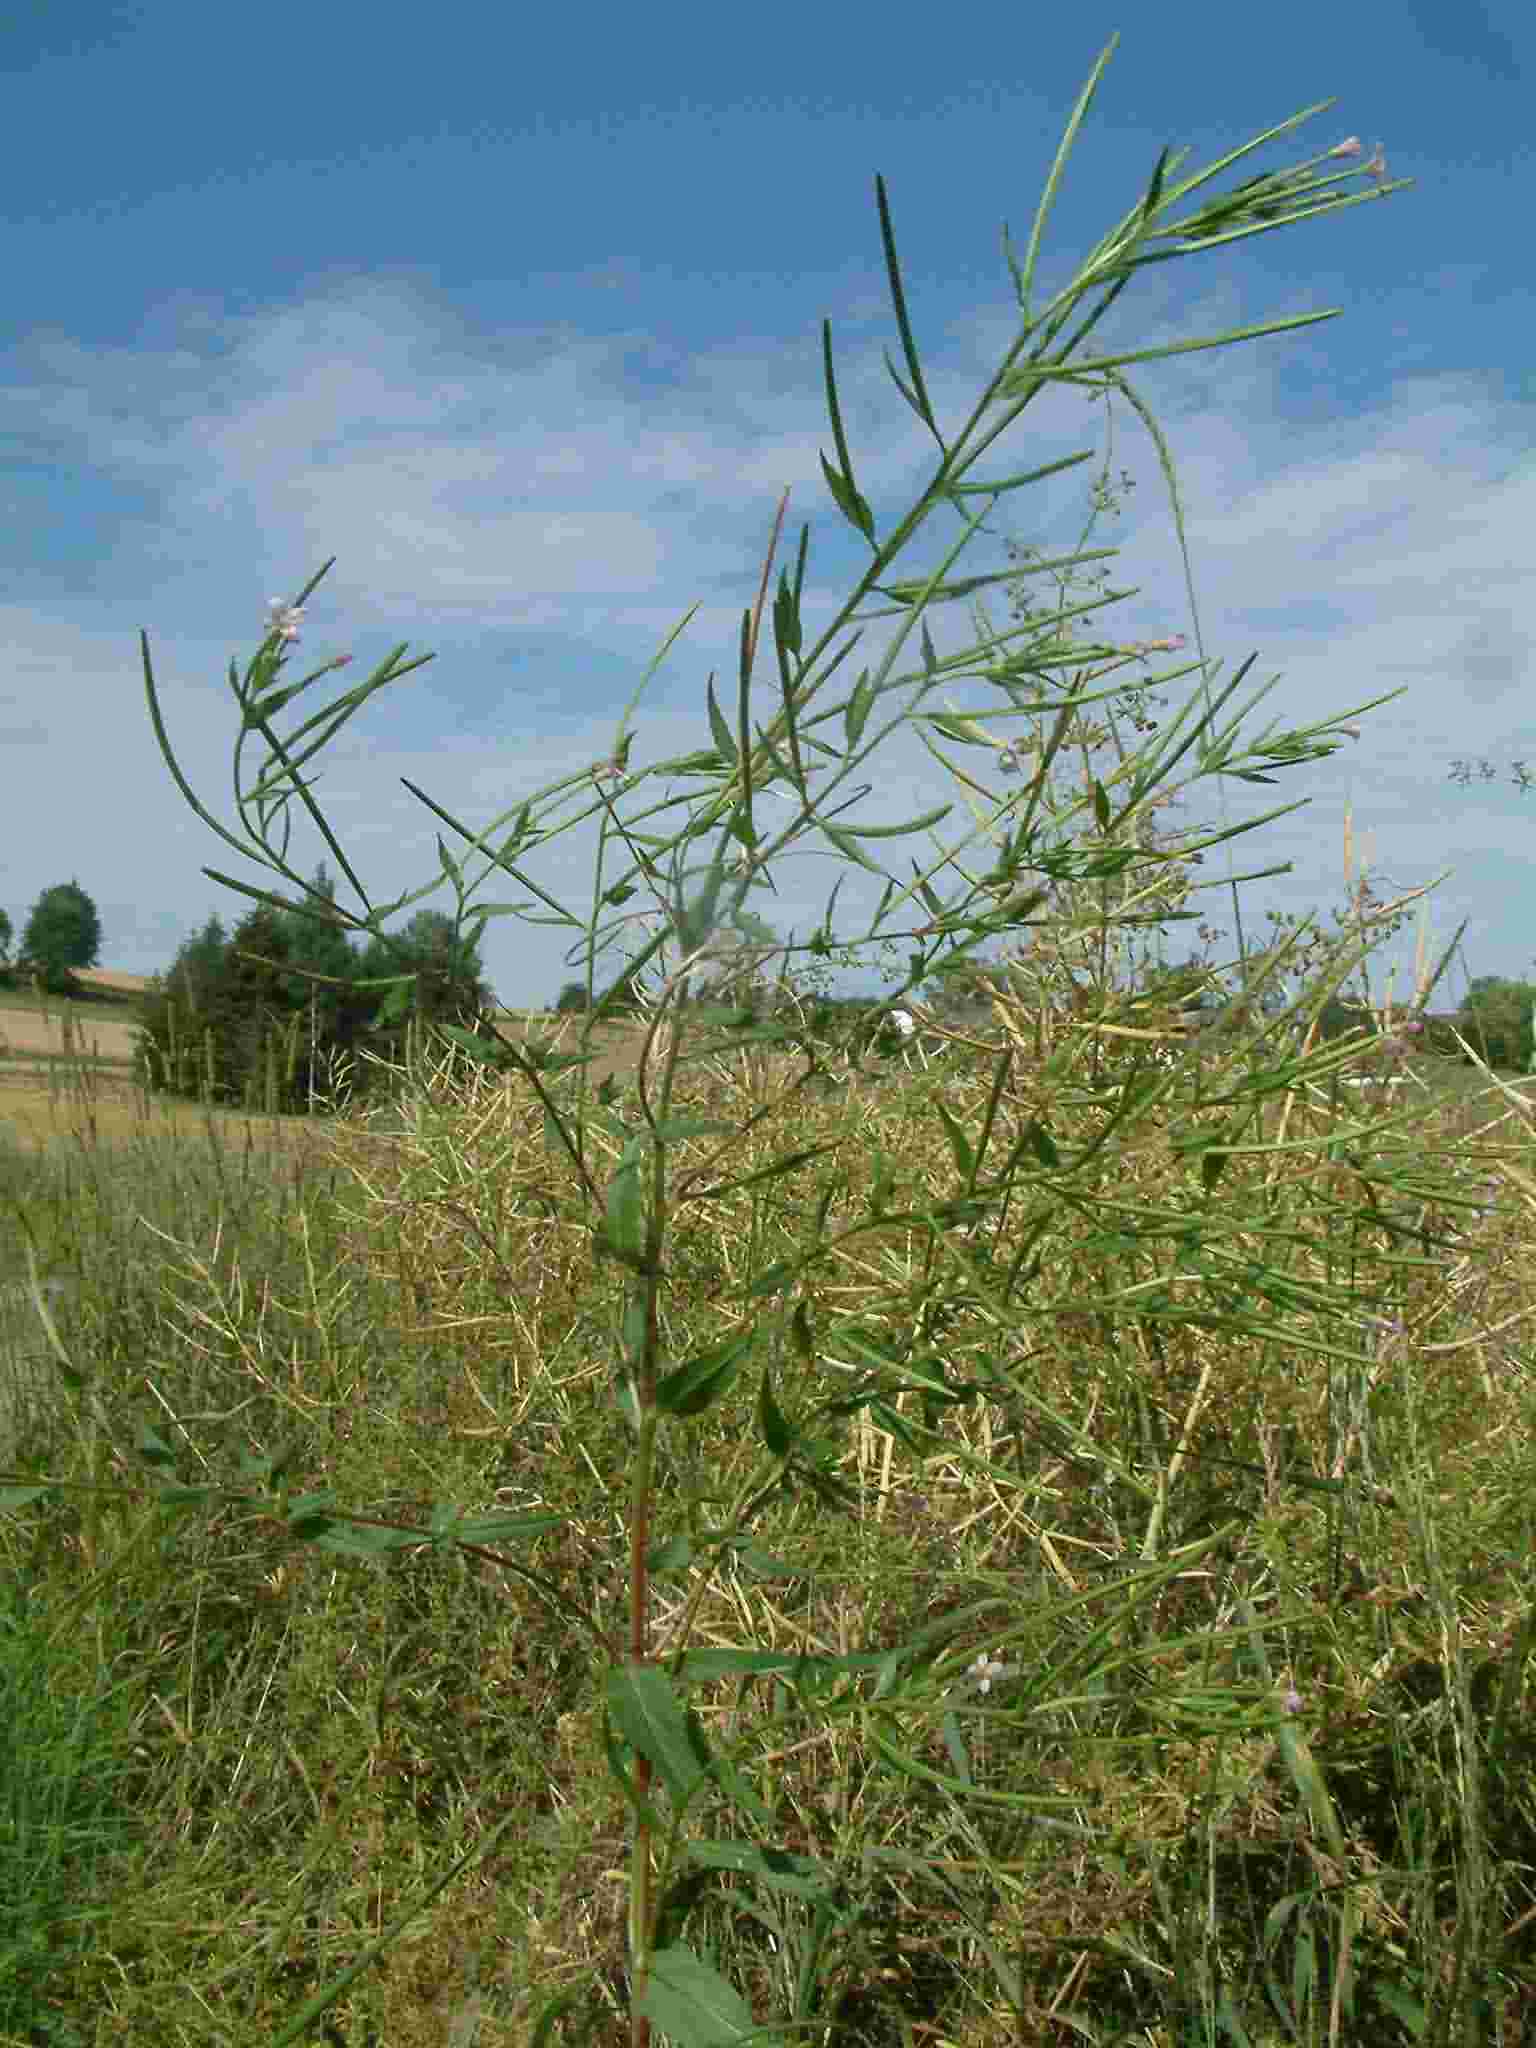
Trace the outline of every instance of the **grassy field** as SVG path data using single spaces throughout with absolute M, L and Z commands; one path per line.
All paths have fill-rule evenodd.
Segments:
M 132 1070 L 142 977 L 81 971 L 87 993 L 75 998 L 43 998 L 18 989 L 0 989 L 0 1134 L 28 1147 L 75 1141 L 85 1132 L 93 1144 L 122 1145 L 152 1129 L 185 1136 L 205 1134 L 210 1114 L 233 1142 L 288 1148 L 305 1146 L 314 1131 L 310 1117 L 263 1117 L 152 1095 L 134 1083 Z M 641 1037 L 632 1025 L 607 1026 L 597 1037 L 594 1079 L 633 1072 Z M 527 1030 L 546 1031 L 553 1020 L 545 1012 L 508 1009 L 498 1013 L 500 1027 L 515 1044 Z M 82 1072 L 90 1077 L 88 1096 L 78 1084 Z
M 926 1705 L 883 1720 L 866 1685 L 814 1713 L 794 1686 L 691 1685 L 690 1702 L 759 1801 L 761 1822 L 711 1792 L 703 1833 L 814 1860 L 836 1875 L 837 1967 L 818 1962 L 819 1918 L 787 1862 L 762 1886 L 715 1868 L 695 1909 L 717 1962 L 757 2014 L 784 2012 L 809 1981 L 818 2023 L 795 2037 L 857 2048 L 1132 2042 L 1520 2043 L 1536 2039 L 1536 1751 L 1530 1696 L 1536 1505 L 1536 1146 L 1526 1112 L 1486 1075 L 1419 1061 L 1391 1128 L 1340 1095 L 1265 1106 L 1267 1144 L 1332 1133 L 1333 1149 L 1233 1155 L 1224 1187 L 1266 1190 L 1269 1222 L 1226 1242 L 1197 1303 L 1177 1239 L 1138 1220 L 1189 1204 L 1185 1162 L 1165 1142 L 1180 1088 L 1220 1089 L 1223 1070 L 1185 1068 L 1105 1153 L 1099 1212 L 1061 1201 L 1010 1210 L 936 1295 L 936 1240 L 912 1215 L 955 1192 L 956 1156 L 937 1105 L 977 1130 L 996 1080 L 980 1053 L 810 1098 L 787 1062 L 741 1053 L 688 1068 L 687 1107 L 726 1122 L 763 1111 L 729 1156 L 737 1174 L 785 1146 L 829 1148 L 794 1175 L 680 1211 L 669 1257 L 672 1356 L 754 1332 L 785 1415 L 813 1417 L 841 1507 L 802 1487 L 763 1497 L 749 1565 L 657 1567 L 652 1618 L 664 1642 L 852 1653 L 929 1635 Z M 604 1754 L 601 1673 L 622 1629 L 629 1434 L 614 1398 L 615 1286 L 536 1103 L 456 1062 L 414 1081 L 391 1131 L 135 1105 L 81 1061 L 4 1092 L 0 1174 L 0 1366 L 14 1493 L 0 1516 L 0 1704 L 22 1740 L 0 1762 L 0 2041 L 222 2048 L 269 2042 L 341 1970 L 367 1964 L 301 2040 L 346 2048 L 522 2048 L 549 1998 L 570 1993 L 548 2044 L 624 2041 L 625 1818 Z M 293 1489 L 420 1527 L 436 1501 L 555 1518 L 508 1566 L 428 1544 L 380 1563 L 300 1544 L 241 1461 L 289 1446 Z M 758 1470 L 755 1369 L 662 1458 L 658 1540 L 677 1539 Z M 902 1391 L 836 1415 L 860 1358 L 899 1359 L 920 1327 L 951 1392 L 934 1404 Z M 777 1335 L 787 1305 L 757 1278 L 794 1252 L 819 1201 L 846 1236 L 797 1286 L 808 1346 Z M 155 1504 L 145 1429 L 181 1476 L 228 1489 L 217 1512 L 175 1516 Z M 1103 1103 L 1075 1072 L 1045 1091 L 1057 1148 L 1097 1128 Z M 1042 1113 L 1041 1079 L 1019 1067 L 994 1102 L 1007 1144 Z M 1363 1222 L 1355 1184 L 1373 1163 L 1398 1175 L 1395 1234 Z M 1049 1253 L 1005 1315 L 1001 1277 L 1027 1222 Z M 1354 1337 L 1311 1316 L 1325 1278 L 1359 1302 Z M 1217 1312 L 1283 1265 L 1256 1332 Z M 868 1228 L 872 1143 L 900 1188 Z M 31 1253 L 59 1350 L 15 1284 Z M 1198 2030 L 1219 1995 L 1243 2032 Z M 1152 1571 L 1156 1595 L 1132 1610 L 1123 1588 Z M 1433 1161 L 1443 1199 L 1413 1194 Z

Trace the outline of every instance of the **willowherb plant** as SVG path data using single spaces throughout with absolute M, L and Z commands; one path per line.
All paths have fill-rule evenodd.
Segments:
M 158 707 L 147 634 L 140 638 L 150 718 L 171 772 L 193 810 L 232 847 L 296 885 L 299 904 L 209 868 L 210 877 L 259 902 L 322 914 L 287 858 L 288 802 L 298 796 L 365 910 L 342 921 L 368 933 L 448 880 L 463 927 L 468 900 L 492 872 L 511 877 L 528 895 L 472 913 L 473 942 L 493 915 L 564 927 L 587 977 L 578 1051 L 446 1027 L 445 1040 L 523 1086 L 545 1116 L 562 1213 L 582 1219 L 611 1286 L 614 1393 L 629 1426 L 627 1618 L 621 1640 L 605 1635 L 579 1584 L 566 1590 L 508 1553 L 549 1531 L 550 1516 L 434 1509 L 426 1526 L 368 1513 L 290 1481 L 284 1454 L 257 1452 L 245 1488 L 296 1538 L 361 1558 L 448 1545 L 507 1566 L 582 1632 L 599 1662 L 605 1753 L 630 1818 L 627 1971 L 632 2041 L 642 2048 L 653 2024 L 685 2048 L 800 2035 L 817 2024 L 816 1989 L 846 1914 L 834 1875 L 815 1859 L 751 1839 L 774 1820 L 739 1765 L 752 1733 L 712 1742 L 693 1701 L 709 1684 L 770 1682 L 803 1713 L 858 1720 L 890 1769 L 1050 1826 L 1063 1803 L 1030 1791 L 981 1789 L 966 1768 L 965 1712 L 1003 1682 L 1042 1713 L 1112 1668 L 1120 1635 L 1149 1630 L 1159 1592 L 1229 1532 L 1169 1550 L 1163 1536 L 1188 1437 L 1141 1500 L 1140 1564 L 1104 1605 L 1094 1650 L 1065 1670 L 1034 1657 L 1012 1664 L 992 1613 L 980 1657 L 968 1659 L 982 1602 L 881 1651 L 838 1655 L 689 1646 L 705 1572 L 756 1558 L 751 1525 L 766 1503 L 793 1489 L 837 1510 L 848 1498 L 817 1425 L 869 1409 L 907 1445 L 1002 1384 L 1027 1405 L 1031 1391 L 1011 1365 L 1054 1218 L 1072 1206 L 1111 1215 L 1104 1161 L 1157 1108 L 1183 1179 L 1175 1242 L 1179 1278 L 1213 1280 L 1219 1252 L 1264 1214 L 1265 1190 L 1218 1186 L 1240 1155 L 1262 1166 L 1269 1152 L 1255 1119 L 1342 1058 L 1257 1032 L 1212 1081 L 1180 1096 L 1178 1070 L 1099 1092 L 1097 1134 L 1077 1145 L 1039 1109 L 1005 1142 L 1005 1094 L 1022 1042 L 1000 1045 L 975 1115 L 933 1102 L 955 1165 L 947 1199 L 916 1198 L 876 1156 L 863 1215 L 834 1232 L 823 1198 L 797 1259 L 754 1270 L 720 1307 L 719 1338 L 680 1360 L 668 1357 L 669 1248 L 681 1218 L 704 1202 L 767 1200 L 832 1149 L 789 1138 L 765 1166 L 732 1164 L 741 1143 L 789 1117 L 820 1058 L 799 1017 L 689 999 L 701 978 L 740 996 L 775 952 L 783 967 L 904 955 L 900 1002 L 943 967 L 1020 933 L 1066 960 L 1074 927 L 1119 933 L 1185 913 L 1149 824 L 1154 808 L 1213 775 L 1265 782 L 1333 754 L 1354 721 L 1397 691 L 1314 725 L 1238 740 L 1253 702 L 1222 721 L 1249 665 L 1217 692 L 1203 662 L 1169 671 L 1165 684 L 1200 670 L 1200 688 L 1162 731 L 1148 719 L 1104 775 L 1092 769 L 1085 714 L 1124 693 L 1114 671 L 1178 642 L 1079 645 L 1035 618 L 940 659 L 923 615 L 1019 572 L 949 579 L 955 563 L 1001 498 L 1086 460 L 1090 451 L 999 477 L 972 473 L 1040 391 L 1055 382 L 1124 395 L 1153 434 L 1178 512 L 1170 452 L 1123 373 L 1131 365 L 1314 325 L 1331 312 L 1279 319 L 1196 342 L 1083 356 L 1081 345 L 1140 270 L 1387 195 L 1379 155 L 1352 190 L 1354 140 L 1214 196 L 1212 181 L 1328 104 L 1288 118 L 1195 176 L 1175 179 L 1184 152 L 1161 152 L 1145 192 L 1053 300 L 1033 303 L 1041 236 L 1070 151 L 1115 45 L 1110 42 L 1073 108 L 1021 263 L 1003 232 L 1021 315 L 1020 332 L 959 433 L 946 434 L 931 404 L 907 306 L 883 179 L 875 196 L 905 375 L 886 357 L 893 383 L 936 443 L 935 471 L 915 504 L 886 531 L 861 491 L 838 401 L 829 323 L 822 333 L 834 459 L 821 462 L 835 507 L 869 546 L 870 560 L 833 623 L 810 645 L 800 611 L 810 529 L 772 596 L 774 679 L 764 692 L 754 668 L 784 507 L 780 503 L 755 605 L 743 614 L 734 704 L 705 689 L 706 738 L 694 753 L 647 762 L 633 700 L 606 755 L 475 832 L 407 786 L 487 868 L 476 882 L 439 835 L 442 875 L 387 906 L 372 903 L 299 772 L 373 694 L 422 664 L 397 648 L 370 677 L 280 740 L 273 721 L 341 657 L 290 683 L 282 666 L 329 561 L 274 619 L 235 692 L 238 837 L 205 811 L 177 764 Z M 924 1292 L 893 1288 L 884 1318 L 864 1317 L 854 1371 L 797 1416 L 780 1404 L 774 1362 L 821 1355 L 805 1283 L 843 1242 L 899 1227 L 929 1247 Z M 811 1926 L 787 2010 L 760 2014 L 686 1937 L 701 1870 L 803 1901 Z M 752 1367 L 756 1376 L 754 1463 L 717 1514 L 660 1527 L 659 1452 L 685 1465 L 689 1426 Z M 819 843 L 880 890 L 867 917 L 835 923 L 841 881 L 811 935 L 770 949 L 751 934 L 749 898 L 790 849 Z M 942 837 L 952 804 L 900 822 L 869 813 L 867 764 L 899 729 L 912 726 L 973 803 L 974 826 Z M 644 1054 L 632 1089 L 588 1085 L 594 1032 L 621 992 L 595 999 L 598 958 L 634 927 L 641 894 L 649 921 L 621 987 L 643 991 Z M 1262 1261 L 1248 1261 L 1245 1305 L 1224 1298 L 1225 1326 L 1328 1353 L 1305 1323 L 1314 1309 L 1360 1327 L 1351 1286 L 1314 1279 L 1304 1309 Z M 1280 1727 L 1302 1701 L 1272 1676 L 1252 1612 L 1223 1634 L 1260 1677 L 1252 1691 L 1182 1708 L 1185 1728 Z M 775 1096 L 764 1079 L 737 1122 L 700 1109 L 690 1082 L 711 1065 L 757 1049 L 788 1050 L 805 1065 Z M 530 856 L 591 819 L 599 829 L 591 902 L 577 911 L 529 876 Z M 167 1512 L 227 1501 L 232 1488 L 183 1482 L 165 1439 L 147 1430 L 138 1444 Z M 937 566 L 897 580 L 896 559 L 942 508 L 961 522 Z M 654 1580 L 690 1568 L 700 1576 L 661 1657 L 655 1646 Z M 833 698 L 833 685 L 870 621 L 900 620 L 884 659 Z M 1140 1025 L 1131 1000 L 1101 985 L 1095 1023 L 1133 1039 Z M 1185 862 L 1294 808 L 1288 803 L 1247 824 L 1189 834 L 1177 853 Z M 991 691 L 984 710 L 931 709 L 929 700 L 965 676 Z M 957 1376 L 958 1335 L 986 1320 L 986 1365 Z M 376 1950 L 298 2013 L 275 2047 L 298 2037 Z M 1346 973 L 1371 935 L 1353 934 L 1318 955 L 1328 977 Z M 943 744 L 992 756 L 1001 791 L 961 767 Z M 1082 756 L 1084 787 L 1062 797 L 1058 761 L 1069 742 Z M 242 788 L 239 754 L 252 735 L 269 750 L 254 786 Z M 941 1726 L 952 1769 L 919 1760 L 922 1729 Z M 903 876 L 880 860 L 892 843 L 925 848 Z M 1166 1293 L 1157 1311 L 1171 1325 L 1205 1312 Z M 1037 565 L 1053 572 L 1115 552 L 1100 549 Z M 898 1412 L 905 1393 L 922 1401 L 925 1432 Z M 550 2001 L 534 2038 L 551 2034 L 561 2001 Z M 718 1475 L 704 1475 L 696 1498 L 718 1498 Z M 1295 1761 L 1304 1797 L 1327 1800 Z M 919 664 L 897 669 L 914 633 Z

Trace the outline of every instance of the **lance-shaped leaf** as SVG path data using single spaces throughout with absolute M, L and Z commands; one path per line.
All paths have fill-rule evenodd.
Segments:
M 712 736 L 719 755 L 726 764 L 733 764 L 737 758 L 737 743 L 716 700 L 712 677 L 707 684 L 707 707 Z
M 774 626 L 777 643 L 784 654 L 798 654 L 802 644 L 802 632 L 798 593 L 789 586 L 787 571 L 781 570 L 780 586 L 775 598 L 774 611 Z
M 717 1840 L 689 1843 L 686 1854 L 692 1863 L 708 1868 L 752 1877 L 769 1888 L 815 1902 L 831 1898 L 832 1884 L 824 1866 L 810 1857 L 750 1843 Z
M 947 803 L 902 824 L 860 827 L 846 826 L 836 829 L 852 840 L 901 836 L 927 829 L 942 821 L 955 806 Z M 830 832 L 832 828 L 823 827 Z
M 677 2048 L 744 2048 L 749 2039 L 757 2043 L 762 2038 L 745 2003 L 731 1985 L 684 1944 L 678 1943 L 653 1952 L 639 2011 L 656 2025 Z
M 846 831 L 822 820 L 822 829 L 828 839 L 844 856 L 877 876 L 882 873 L 879 867 L 865 856 L 856 843 Z
M 643 1201 L 639 1167 L 635 1164 L 620 1166 L 609 1183 L 603 1229 L 603 1237 L 608 1249 L 625 1264 L 638 1267 L 643 1258 L 645 1246 Z
M 719 899 L 725 882 L 725 868 L 718 855 L 711 863 L 699 892 L 691 903 L 680 903 L 676 918 L 677 943 L 684 952 L 692 952 L 707 941 L 716 927 Z
M 934 713 L 918 714 L 920 720 L 933 725 L 958 744 L 988 747 L 995 747 L 996 742 L 991 739 L 976 721 L 953 715 Z
M 656 1404 L 663 1412 L 686 1416 L 698 1415 L 728 1390 L 742 1361 L 754 1342 L 754 1333 L 748 1330 L 696 1355 L 664 1376 L 656 1387 Z
M 634 1754 L 634 1745 L 621 1742 L 615 1730 L 609 1704 L 604 1704 L 602 1734 L 611 1776 L 620 1787 L 638 1820 L 655 1835 L 663 1834 L 665 1823 L 652 1802 L 641 1798 L 628 1766 Z
M 942 450 L 944 445 L 937 428 L 925 385 L 907 311 L 884 180 L 877 173 L 876 190 L 883 246 L 892 299 L 913 390 L 909 393 L 887 358 L 887 367 L 913 409 L 933 431 Z
M 608 1671 L 605 1697 L 614 1721 L 634 1749 L 653 1763 L 679 1810 L 708 1775 L 708 1760 L 697 1753 L 704 1740 L 698 1726 L 690 1726 L 666 1672 L 659 1666 L 627 1662 Z
M 845 738 L 850 748 L 856 746 L 862 734 L 875 697 L 875 691 L 869 680 L 869 673 L 866 669 L 861 675 L 844 709 Z
M 823 453 L 820 458 L 825 477 L 840 510 L 873 546 L 875 530 L 873 516 L 868 505 L 857 490 L 837 399 L 831 349 L 831 329 L 829 321 L 823 321 L 824 371 L 828 404 L 841 471 L 833 471 Z
M 441 1538 L 475 1544 L 488 1544 L 512 1538 L 523 1539 L 566 1526 L 567 1518 L 559 1515 L 511 1514 L 461 1517 L 455 1514 L 438 1532 Z
M 790 1423 L 779 1408 L 773 1394 L 768 1367 L 765 1366 L 759 1393 L 757 1413 L 759 1428 L 770 1453 L 776 1457 L 786 1457 L 800 1434 Z
M 941 1099 L 936 1099 L 934 1105 L 943 1124 L 955 1159 L 958 1174 L 964 1184 L 969 1187 L 974 1167 L 974 1152 L 967 1134 Z

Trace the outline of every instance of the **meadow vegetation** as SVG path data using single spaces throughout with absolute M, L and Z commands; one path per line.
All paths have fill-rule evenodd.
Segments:
M 0 1783 L 0 2042 L 410 2048 L 813 2041 L 837 2048 L 1519 2043 L 1536 2033 L 1536 1748 L 1531 1708 L 1536 1144 L 1525 1083 L 1416 1032 L 1447 961 L 1421 961 L 1403 1003 L 1369 997 L 1368 963 L 1402 918 L 1359 883 L 1331 935 L 1308 923 L 1243 956 L 1242 1000 L 1213 1026 L 1145 958 L 1147 934 L 1189 915 L 1198 853 L 1251 827 L 1150 835 L 1150 802 L 1188 753 L 1190 777 L 1295 770 L 1340 745 L 1338 721 L 1240 747 L 1204 677 L 1173 726 L 1100 773 L 1092 747 L 1117 738 L 1119 649 L 1070 644 L 1062 606 L 1017 649 L 985 630 L 980 670 L 1031 742 L 990 738 L 986 715 L 923 708 L 956 659 L 862 679 L 830 709 L 798 616 L 805 540 L 772 609 L 783 696 L 753 720 L 751 614 L 734 725 L 708 692 L 711 748 L 685 761 L 631 768 L 628 742 L 544 806 L 462 839 L 520 882 L 531 851 L 588 816 L 604 835 L 589 909 L 572 918 L 587 1004 L 504 1031 L 422 1022 L 355 1106 L 282 1124 L 206 1106 L 199 1129 L 106 1129 L 88 1064 L 61 1079 L 59 1141 L 0 1149 L 6 1302 L 0 1702 L 29 1730 Z M 809 961 L 883 945 L 899 889 L 898 998 L 919 1016 L 928 1062 L 796 990 L 789 947 L 743 946 L 730 915 L 784 847 L 815 832 L 867 868 L 892 835 L 827 798 L 899 722 L 919 728 L 974 804 L 978 830 L 893 876 L 865 933 L 802 948 Z M 1348 202 L 1295 172 L 1207 202 L 1177 254 Z M 615 1062 L 596 965 L 641 889 L 658 909 L 622 980 L 642 1004 Z M 1124 283 L 1177 190 L 1165 152 L 1144 202 L 1097 251 L 1074 291 Z M 235 694 L 298 787 L 272 725 L 292 623 L 275 626 Z M 878 548 L 837 414 L 833 498 L 875 551 L 859 602 L 918 521 Z M 988 390 L 1018 409 L 1053 370 L 1028 304 L 1039 222 L 1019 291 L 1036 354 Z M 980 1015 L 960 1021 L 918 997 L 946 959 L 979 975 Z M 1001 798 L 940 741 L 1019 759 L 1031 778 Z M 943 583 L 954 556 L 915 584 L 877 586 L 908 615 L 977 586 Z M 925 406 L 882 185 L 881 223 L 915 410 Z M 663 845 L 656 779 L 706 780 Z M 1347 987 L 1378 1028 L 1327 1037 L 1321 1020 Z M 930 503 L 970 513 L 944 442 Z M 799 814 L 769 830 L 754 805 L 775 781 Z M 303 890 L 264 832 L 241 847 Z

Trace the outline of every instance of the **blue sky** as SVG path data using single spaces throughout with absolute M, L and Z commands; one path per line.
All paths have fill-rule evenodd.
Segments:
M 1248 11 L 1237 34 L 1229 6 L 1022 11 L 981 1 L 937 29 L 932 14 L 782 4 L 723 33 L 719 7 L 525 9 L 230 8 L 33 1 L 0 24 L 0 202 L 10 318 L 0 351 L 3 585 L 1 899 L 18 931 L 41 889 L 75 876 L 101 910 L 104 966 L 150 974 L 215 910 L 232 926 L 245 903 L 201 874 L 204 863 L 271 887 L 185 807 L 154 744 L 136 640 L 147 629 L 172 743 L 202 801 L 232 829 L 230 657 L 250 658 L 274 594 L 291 599 L 332 554 L 288 672 L 349 651 L 353 665 L 301 699 L 307 713 L 402 642 L 436 660 L 373 699 L 321 758 L 317 797 L 376 902 L 437 873 L 436 820 L 400 784 L 405 775 L 473 829 L 603 754 L 644 668 L 691 605 L 699 607 L 641 704 L 635 764 L 707 746 L 705 678 L 733 696 L 738 636 L 782 491 L 791 489 L 781 566 L 809 518 L 808 642 L 826 628 L 869 556 L 830 503 L 817 452 L 835 453 L 821 385 L 821 320 L 829 319 L 854 467 L 884 536 L 931 475 L 934 449 L 882 365 L 902 357 L 885 283 L 873 179 L 885 176 L 913 326 L 942 429 L 957 433 L 1020 327 L 1000 227 L 1022 253 L 1069 110 L 1111 34 L 1122 35 L 1069 162 L 1044 243 L 1039 284 L 1054 293 L 1143 192 L 1160 147 L 1188 145 L 1184 176 L 1313 102 L 1336 104 L 1219 180 L 1217 190 L 1360 136 L 1411 189 L 1338 215 L 1139 272 L 1092 340 L 1143 348 L 1336 305 L 1338 320 L 1126 372 L 1169 436 L 1183 499 L 1200 634 L 1222 680 L 1255 654 L 1249 685 L 1280 679 L 1249 727 L 1306 724 L 1406 685 L 1351 746 L 1265 790 L 1205 782 L 1180 815 L 1231 820 L 1303 795 L 1311 805 L 1233 846 L 1238 871 L 1290 860 L 1295 872 L 1245 892 L 1245 918 L 1343 906 L 1345 811 L 1386 895 L 1432 880 L 1427 943 L 1466 919 L 1472 973 L 1536 974 L 1536 799 L 1512 787 L 1507 763 L 1536 753 L 1531 637 L 1535 623 L 1530 90 L 1536 23 L 1514 0 L 1381 0 Z M 1142 424 L 1117 401 L 1110 459 L 1135 485 L 1089 545 L 1120 547 L 1110 582 L 1140 593 L 1101 617 L 1116 640 L 1195 633 L 1168 497 Z M 1078 542 L 1106 447 L 1106 408 L 1062 387 L 1040 395 L 973 474 L 1014 474 L 1083 448 L 1094 460 L 1001 501 L 996 532 L 1057 553 Z M 561 934 L 504 917 L 487 926 L 482 955 L 504 1002 L 543 1002 L 567 976 Z M 904 817 L 958 791 L 913 742 L 894 741 L 861 819 Z M 769 922 L 807 931 L 836 877 L 826 853 L 783 871 Z M 580 833 L 529 862 L 541 883 L 582 906 L 593 841 Z M 958 527 L 941 511 L 892 572 L 929 570 Z M 976 638 L 963 604 L 930 614 L 941 655 Z M 1457 787 L 1451 762 L 1490 755 L 1500 779 Z M 1001 542 L 977 538 L 960 573 L 1006 567 Z M 306 876 L 325 849 L 302 820 L 290 856 Z M 757 658 L 763 716 L 777 677 L 770 639 Z M 889 627 L 873 626 L 854 666 L 879 659 Z M 524 896 L 502 877 L 478 901 Z

